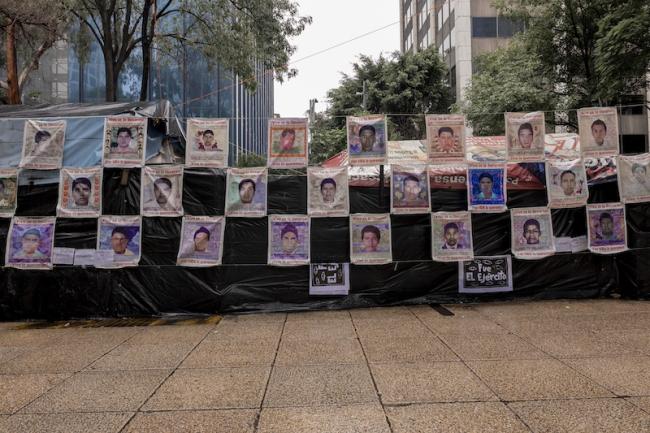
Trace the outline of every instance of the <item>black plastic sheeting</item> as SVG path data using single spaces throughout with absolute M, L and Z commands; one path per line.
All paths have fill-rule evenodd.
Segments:
M 535 262 L 513 259 L 514 293 L 463 295 L 458 293 L 458 264 L 431 262 L 430 215 L 391 215 L 394 263 L 380 266 L 351 266 L 351 291 L 347 297 L 309 297 L 309 266 L 275 267 L 267 265 L 268 218 L 228 218 L 225 226 L 223 266 L 203 269 L 175 266 L 181 228 L 181 218 L 143 218 L 142 258 L 139 267 L 111 270 L 56 265 L 53 271 L 26 271 L 8 268 L 0 268 L 0 319 L 7 320 L 26 318 L 57 319 L 75 317 L 140 315 L 159 315 L 169 313 L 198 313 L 324 309 L 417 303 L 464 302 L 526 298 L 542 299 L 598 297 L 617 292 L 630 297 L 650 297 L 650 249 L 633 250 L 614 256 L 602 256 L 587 252 L 558 254 Z M 185 174 L 183 204 L 188 215 L 224 215 L 225 171 L 216 169 L 186 169 Z M 346 262 L 350 259 L 348 218 L 313 218 L 311 229 L 311 253 L 313 262 Z M 140 178 L 139 169 L 116 169 L 104 168 L 104 214 L 130 215 L 139 213 Z M 499 214 L 472 214 L 475 254 L 480 255 L 510 254 L 510 215 L 506 212 Z M 306 179 L 304 175 L 292 176 L 269 174 L 268 214 L 306 214 Z M 54 215 L 58 184 L 47 180 L 57 178 L 54 172 L 38 184 L 20 186 L 18 215 Z M 74 219 L 58 218 L 54 245 L 61 247 L 96 248 L 97 219 Z M 389 188 L 351 187 L 351 212 L 384 213 L 390 210 Z M 629 244 L 631 248 L 650 248 L 650 204 L 627 205 Z M 552 210 L 555 235 L 574 237 L 587 234 L 585 207 Z M 432 211 L 466 210 L 466 192 L 461 190 L 432 190 Z M 508 191 L 508 206 L 513 207 L 545 206 L 547 200 L 544 190 Z M 604 183 L 591 188 L 590 201 L 613 201 L 611 183 Z M 3 260 L 10 219 L 0 219 L 0 253 Z

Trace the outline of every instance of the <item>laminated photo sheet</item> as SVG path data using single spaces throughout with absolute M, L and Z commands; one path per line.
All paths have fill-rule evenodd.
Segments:
M 468 260 L 474 258 L 471 218 L 470 212 L 464 211 L 456 212 L 436 212 L 431 215 L 432 239 L 432 257 L 434 261 L 449 262 Z
M 181 238 L 177 259 L 177 264 L 181 266 L 196 267 L 201 267 L 216 266 L 222 264 L 223 246 L 223 238 L 225 226 L 225 217 L 221 216 L 185 216 L 182 221 Z
M 352 264 L 369 265 L 386 264 L 392 262 L 391 223 L 389 214 L 352 214 L 350 217 L 350 242 L 351 260 Z
M 296 266 L 308 264 L 310 259 L 310 217 L 303 215 L 269 215 L 268 254 L 268 264 L 280 266 Z
M 195 167 L 226 168 L 228 165 L 229 141 L 229 119 L 215 119 L 194 118 L 187 119 L 186 136 L 185 163 L 186 167 Z
M 147 118 L 141 117 L 119 116 L 110 116 L 105 118 L 102 152 L 103 158 L 103 166 L 108 167 L 119 167 L 124 168 L 139 167 L 143 167 L 145 158 L 147 135 Z
M 142 169 L 141 203 L 141 214 L 145 216 L 155 216 L 170 217 L 183 215 L 182 199 L 183 193 L 183 166 L 175 165 L 162 165 L 158 166 L 147 166 Z
M 66 127 L 66 120 L 46 121 L 26 120 L 24 130 L 22 153 L 20 164 L 20 168 L 45 170 L 48 169 L 58 169 L 62 166 Z
M 371 115 L 359 117 L 348 116 L 346 120 L 346 124 L 349 164 L 358 166 L 379 165 L 386 163 L 386 155 L 387 131 L 386 116 L 382 115 Z
M 625 206 L 621 203 L 602 203 L 587 205 L 588 243 L 589 250 L 595 253 L 604 254 L 610 254 L 622 252 L 627 250 L 627 232 L 625 216 Z
M 457 114 L 446 114 L 444 115 L 427 115 L 425 116 L 429 163 L 436 164 L 458 162 L 465 162 L 465 116 Z
M 52 255 L 54 240 L 55 223 L 56 217 L 14 217 L 11 221 L 7 242 L 5 261 L 5 266 L 21 269 L 42 270 L 47 270 L 52 269 Z
M 267 165 L 271 168 L 302 168 L 308 166 L 308 124 L 306 118 L 276 118 L 268 120 L 268 134 Z
M 307 176 L 308 214 L 313 217 L 343 217 L 349 215 L 348 166 L 331 168 L 317 167 L 307 167 Z
M 59 198 L 57 208 L 57 216 L 71 218 L 85 218 L 100 217 L 102 208 L 102 180 L 103 172 L 102 167 L 76 168 L 70 168 L 66 167 L 61 169 L 60 173 L 59 194 Z
M 550 209 L 546 207 L 533 207 L 529 208 L 523 208 L 511 209 L 511 249 L 514 256 L 520 259 L 540 259 L 554 254 L 555 250 L 554 239 Z
M 544 161 L 544 156 L 545 119 L 544 112 L 519 113 L 505 112 L 505 126 L 508 161 L 515 162 L 527 162 Z
M 414 214 L 429 213 L 431 209 L 428 170 L 426 165 L 401 165 L 393 164 L 391 167 L 391 213 L 398 214 Z

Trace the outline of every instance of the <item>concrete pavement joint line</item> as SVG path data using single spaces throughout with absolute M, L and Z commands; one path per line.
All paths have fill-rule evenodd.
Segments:
M 261 401 L 256 413 L 253 425 L 253 431 L 254 433 L 258 432 L 261 415 L 263 408 L 265 399 L 267 394 L 270 381 L 276 362 L 279 353 L 279 349 L 281 345 L 284 334 L 285 327 L 288 319 L 288 313 L 285 313 L 285 317 L 282 323 L 282 329 L 280 333 L 276 347 L 275 355 L 271 364 L 268 375 Z
M 379 391 L 372 369 L 371 369 L 367 354 L 363 344 L 362 344 L 357 331 L 357 327 L 353 318 L 349 310 L 348 309 L 348 314 L 349 314 L 352 325 L 355 331 L 356 338 L 361 348 L 364 358 L 366 362 L 366 366 L 368 370 L 377 396 L 379 400 L 380 405 L 384 414 L 386 422 L 390 430 L 390 431 L 394 433 L 394 430 L 385 408 L 382 396 Z M 413 314 L 409 309 L 408 311 Z
M 141 413 L 141 409 L 171 376 L 176 372 L 178 368 L 187 358 L 207 337 L 216 327 L 221 321 L 217 325 L 213 325 L 211 329 L 208 329 L 204 336 L 196 343 L 176 365 L 167 376 L 163 378 L 158 385 L 149 395 L 125 423 L 118 433 L 124 432 L 125 430 L 136 416 L 139 413 Z
M 29 405 L 35 402 L 39 399 L 44 396 L 55 388 L 61 386 L 65 382 L 75 376 L 79 373 L 83 371 L 95 362 L 118 347 L 138 334 L 136 331 L 132 336 L 127 338 L 121 342 L 117 344 L 111 348 L 106 352 L 100 355 L 96 358 L 80 369 L 72 372 L 54 373 L 31 373 L 34 374 L 71 374 L 66 378 L 57 383 L 38 396 L 19 408 L 13 413 L 15 414 L 19 412 Z M 63 338 L 62 336 L 54 340 L 57 341 Z
M 501 403 L 505 405 L 508 409 L 529 431 L 533 432 L 533 429 L 515 412 L 507 405 L 489 384 L 484 381 L 466 362 L 451 346 L 438 335 L 436 334 L 436 336 L 442 343 L 445 346 L 453 353 L 457 356 L 462 363 L 479 381 L 481 383 L 494 394 Z M 414 313 L 419 321 L 426 327 L 431 330 L 434 334 L 436 333 L 427 326 L 427 325 L 418 315 Z M 492 319 L 488 319 L 494 323 L 497 322 Z M 510 330 L 503 328 L 508 331 Z M 498 324 L 496 325 L 502 326 Z

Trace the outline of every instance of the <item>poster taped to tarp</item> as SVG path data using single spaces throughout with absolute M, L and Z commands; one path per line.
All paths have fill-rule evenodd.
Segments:
M 550 210 L 546 207 L 532 207 L 530 208 L 523 208 L 511 209 L 511 249 L 514 256 L 521 259 L 538 259 L 555 254 L 555 249 L 551 215 Z
M 182 201 L 183 181 L 183 167 L 175 165 L 173 166 L 164 166 L 146 166 L 142 171 L 141 204 L 141 214 L 145 216 L 160 216 L 167 217 L 183 215 Z
M 511 256 L 505 254 L 504 256 L 482 257 L 475 257 L 471 260 L 459 262 L 459 293 L 466 293 L 475 294 L 488 293 L 509 292 L 513 291 L 512 274 L 512 267 Z
M 56 169 L 61 168 L 62 164 L 66 129 L 66 120 L 48 121 L 26 120 L 25 122 L 21 162 L 19 167 L 30 169 Z
M 221 216 L 185 216 L 182 221 L 181 238 L 177 259 L 177 264 L 182 266 L 197 267 L 203 267 L 220 265 L 222 263 L 223 247 L 223 237 L 225 225 L 225 218 Z
M 280 266 L 295 266 L 308 264 L 310 259 L 310 220 L 308 216 L 300 215 L 270 215 L 269 220 L 268 264 Z
M 577 159 L 573 160 L 551 160 L 546 162 L 546 169 L 548 198 L 550 208 L 563 208 L 578 207 L 586 205 L 589 196 L 585 168 L 582 159 Z
M 332 168 L 308 167 L 307 171 L 308 179 L 307 185 L 308 201 L 308 212 L 311 217 L 326 217 L 349 216 L 348 170 L 348 166 L 343 167 Z
M 187 167 L 197 167 L 226 168 L 228 164 L 229 140 L 229 119 L 202 119 L 194 118 L 192 119 L 187 119 L 186 138 L 185 163 Z
M 429 176 L 431 189 L 442 189 L 465 190 L 467 187 L 467 164 L 461 163 L 455 164 L 441 164 L 429 165 Z
M 102 178 L 103 172 L 102 167 L 90 167 L 88 168 L 63 168 L 60 172 L 59 195 L 58 194 L 57 216 L 61 217 L 76 218 L 100 217 L 101 213 L 102 199 Z
M 387 134 L 386 117 L 383 115 L 370 115 L 368 116 L 358 117 L 348 116 L 346 120 L 347 142 L 348 146 L 349 164 L 358 166 L 371 165 L 380 165 L 386 163 L 386 150 Z
M 101 216 L 98 221 L 97 246 L 97 251 L 105 253 L 95 256 L 103 258 L 94 263 L 97 268 L 116 268 L 132 266 L 137 266 L 139 262 L 141 254 L 141 230 L 142 222 L 140 216 Z
M 469 165 L 467 182 L 468 205 L 468 209 L 473 212 L 484 213 L 498 213 L 506 211 L 506 164 L 500 163 L 473 163 Z
M 428 171 L 426 165 L 399 165 L 393 164 L 391 167 L 391 213 L 398 214 L 408 214 L 429 213 L 431 208 L 430 201 L 430 193 Z
M 17 204 L 17 188 L 18 170 L 14 168 L 2 168 L 0 171 L 0 217 L 9 218 L 13 216 L 15 212 Z
M 432 239 L 432 257 L 434 261 L 447 262 L 460 261 L 474 258 L 471 219 L 471 214 L 466 211 L 459 211 L 457 212 L 436 212 L 431 215 Z
M 429 162 L 434 164 L 465 161 L 465 115 L 452 114 L 448 115 L 425 115 Z
M 593 157 L 604 156 L 613 156 L 619 154 L 619 133 L 618 116 L 616 107 L 594 107 L 590 108 L 582 108 L 578 110 L 578 119 L 581 148 L 583 156 L 589 156 Z
M 618 155 L 618 184 L 621 201 L 624 203 L 637 203 L 650 201 L 650 180 L 648 173 L 650 166 L 650 154 L 647 153 L 633 156 L 623 155 Z
M 392 262 L 391 227 L 390 214 L 352 214 L 350 217 L 350 240 L 351 262 L 354 264 L 369 265 L 384 264 Z
M 11 222 L 7 239 L 5 266 L 21 269 L 41 269 L 45 270 L 52 269 L 52 253 L 54 241 L 55 217 L 14 217 Z
M 625 206 L 621 203 L 602 203 L 587 205 L 588 238 L 588 247 L 590 251 L 602 254 L 609 254 L 621 252 L 627 250 L 627 231 L 625 217 Z
M 308 142 L 308 127 L 306 118 L 276 118 L 268 120 L 268 157 L 267 166 L 273 168 L 299 168 L 306 167 L 308 162 L 308 154 L 307 150 Z
M 348 295 L 350 287 L 349 274 L 349 263 L 319 263 L 310 265 L 311 270 L 309 291 L 309 295 L 332 296 Z
M 147 135 L 147 118 L 141 117 L 113 116 L 106 117 L 104 125 L 103 160 L 103 166 L 108 167 L 121 167 L 125 168 L 136 167 L 140 167 L 144 165 Z
M 514 162 L 521 162 L 542 161 L 544 157 L 544 148 L 545 120 L 543 112 L 520 113 L 509 112 L 505 114 L 506 134 L 507 152 L 508 160 Z
M 225 212 L 226 216 L 237 217 L 262 217 L 266 215 L 267 209 L 267 170 L 264 166 L 254 168 L 230 168 L 227 175 Z

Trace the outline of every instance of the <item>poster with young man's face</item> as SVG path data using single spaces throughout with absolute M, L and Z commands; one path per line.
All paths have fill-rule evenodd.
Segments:
M 602 254 L 609 254 L 621 252 L 627 250 L 627 234 L 625 216 L 625 206 L 621 203 L 603 203 L 599 204 L 587 204 L 588 241 L 588 247 L 590 251 Z
M 97 250 L 107 252 L 111 259 L 103 262 L 97 262 L 95 266 L 101 268 L 117 268 L 131 266 L 137 266 L 139 262 L 141 254 L 141 216 L 101 216 L 98 221 Z
M 310 221 L 308 216 L 302 215 L 269 215 L 268 252 L 268 264 L 280 266 L 295 266 L 308 264 L 310 259 Z
M 307 186 L 308 200 L 308 212 L 311 217 L 325 217 L 348 216 L 349 212 L 348 173 L 348 167 L 342 167 L 326 168 L 318 167 L 308 167 L 307 172 L 308 182 Z
M 506 210 L 506 165 L 499 163 L 481 163 L 479 164 L 471 164 L 468 169 L 467 185 L 468 201 L 468 207 L 471 212 L 502 212 Z
M 121 167 L 125 168 L 134 167 L 140 167 L 144 165 L 144 161 L 146 148 L 147 130 L 147 119 L 139 117 L 116 116 L 105 118 L 103 150 L 103 166 L 108 167 Z
M 538 259 L 552 255 L 555 253 L 554 239 L 552 227 L 552 223 L 550 210 L 546 207 L 534 207 L 530 208 L 525 208 L 511 209 L 511 248 L 514 256 L 521 259 Z
M 203 267 L 220 265 L 222 261 L 223 246 L 223 236 L 225 224 L 225 218 L 221 216 L 185 216 L 182 221 L 181 238 L 177 260 L 177 264 L 182 266 L 197 267 Z
M 59 201 L 57 207 L 57 216 L 72 218 L 80 218 L 97 217 L 101 214 L 102 172 L 102 167 L 92 167 L 88 168 L 64 168 L 60 170 Z
M 508 152 L 508 160 L 514 162 L 521 162 L 542 161 L 544 158 L 544 148 L 545 120 L 543 112 L 534 112 L 530 113 L 505 113 L 506 133 L 506 140 Z
M 264 167 L 256 168 L 228 168 L 226 191 L 225 215 L 233 217 L 262 217 L 266 215 L 267 209 L 267 169 Z
M 17 202 L 17 181 L 18 171 L 14 167 L 9 169 L 0 169 L 0 217 L 12 217 L 15 213 Z
M 14 217 L 11 222 L 9 232 L 6 251 L 5 266 L 23 269 L 52 269 L 52 252 L 54 239 L 55 217 Z
M 425 115 L 429 162 L 435 164 L 453 162 L 465 162 L 465 115 Z
M 582 159 L 577 159 L 573 160 L 550 160 L 546 162 L 547 188 L 550 208 L 564 208 L 584 206 L 587 202 L 589 195 L 585 168 Z
M 145 216 L 180 216 L 183 214 L 182 201 L 182 190 L 183 166 L 146 166 L 143 170 L 142 176 L 141 205 L 141 213 Z
M 194 118 L 192 119 L 187 119 L 186 140 L 186 148 L 185 165 L 188 167 L 200 167 L 223 168 L 228 167 L 229 135 L 229 119 L 202 119 Z
M 468 260 L 474 257 L 473 250 L 473 244 L 471 222 L 471 213 L 464 211 L 457 212 L 436 212 L 431 215 L 432 239 L 432 257 L 434 261 L 447 262 Z
M 355 264 L 369 265 L 378 264 L 384 264 L 392 262 L 391 227 L 390 218 L 390 214 L 354 214 L 350 216 L 350 240 L 351 262 Z
M 650 201 L 650 154 L 647 153 L 633 156 L 619 155 L 617 160 L 618 168 L 618 184 L 620 196 L 623 203 L 637 203 Z
M 66 124 L 66 120 L 50 121 L 25 120 L 22 154 L 20 165 L 21 168 L 34 169 L 56 169 L 61 168 L 62 164 L 65 138 Z
M 619 133 L 618 116 L 616 107 L 596 107 L 592 108 L 583 108 L 578 110 L 578 119 L 581 151 L 584 156 L 590 156 L 594 157 L 603 156 L 611 156 L 619 154 Z
M 346 122 L 346 126 L 348 146 L 348 157 L 350 165 L 364 166 L 371 165 L 378 165 L 386 163 L 386 152 L 387 132 L 386 117 L 383 115 L 368 115 L 370 116 L 356 117 L 348 116 Z
M 308 136 L 308 126 L 306 118 L 277 118 L 268 120 L 268 167 L 275 168 L 299 168 L 306 167 L 308 162 L 307 144 Z
M 391 213 L 400 214 L 430 213 L 430 196 L 428 172 L 426 165 L 416 165 L 406 166 L 393 164 L 391 167 Z

